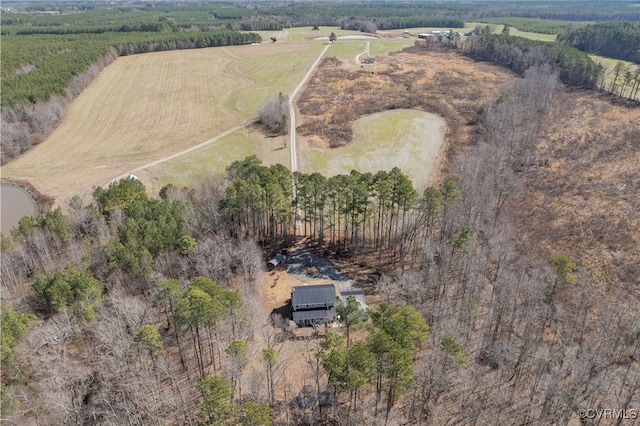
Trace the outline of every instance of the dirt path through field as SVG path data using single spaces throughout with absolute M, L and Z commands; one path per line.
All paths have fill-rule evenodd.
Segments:
M 367 41 L 366 43 L 366 47 L 364 52 L 362 52 L 356 56 L 354 60 L 356 65 L 360 64 L 360 59 L 362 55 L 367 55 L 369 58 L 370 54 L 370 41 Z
M 180 157 L 215 142 L 228 135 L 242 129 L 255 121 L 247 121 L 224 132 L 204 142 L 192 147 L 170 155 L 164 157 L 154 161 L 132 169 L 130 172 L 123 174 L 102 185 L 102 186 L 106 186 L 112 182 L 126 178 L 131 173 L 135 173 L 142 170 L 156 166 L 160 164 Z
M 293 103 L 297 95 L 319 64 L 324 55 L 331 45 L 332 44 L 327 44 L 315 61 L 309 68 L 301 80 L 292 93 L 289 100 L 289 106 L 291 119 L 290 122 L 290 149 L 291 155 L 290 168 L 292 173 L 298 170 L 296 139 L 296 112 Z

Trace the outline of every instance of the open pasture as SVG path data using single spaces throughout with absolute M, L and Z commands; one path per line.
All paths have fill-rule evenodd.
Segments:
M 354 31 L 348 30 L 343 30 L 339 27 L 320 26 L 318 30 L 313 30 L 311 26 L 287 28 L 279 31 L 250 31 L 260 35 L 266 43 L 272 38 L 270 37 L 274 37 L 279 41 L 307 41 L 324 38 L 328 38 L 332 32 L 336 34 L 336 36 L 350 35 L 354 34 Z
M 100 185 L 139 167 L 206 141 L 237 125 L 255 119 L 258 110 L 270 95 L 280 92 L 290 93 L 322 48 L 322 43 L 293 42 L 162 52 L 117 58 L 73 103 L 60 127 L 45 141 L 24 155 L 2 168 L 2 176 L 29 181 L 41 191 L 58 199 L 77 194 L 85 194 L 95 186 Z
M 318 172 L 330 176 L 341 174 L 349 174 L 351 170 L 374 173 L 379 170 L 390 170 L 394 167 L 398 167 L 409 176 L 417 187 L 422 191 L 429 175 L 438 169 L 439 152 L 443 142 L 446 129 L 445 121 L 437 115 L 414 110 L 393 110 L 370 115 L 357 120 L 354 126 L 354 141 L 345 146 L 329 150 L 311 147 L 301 154 L 302 169 L 307 173 Z
M 255 153 L 267 164 L 281 163 L 289 166 L 287 137 L 268 137 L 249 123 L 256 118 L 259 109 L 270 96 L 281 92 L 289 95 L 327 42 L 313 39 L 335 32 L 338 36 L 350 33 L 331 27 L 321 27 L 319 32 L 306 28 L 287 29 L 287 36 L 275 43 L 266 42 L 259 45 L 173 51 L 121 57 L 105 70 L 73 104 L 61 126 L 42 144 L 2 168 L 3 176 L 29 181 L 41 191 L 56 198 L 59 205 L 65 206 L 69 197 L 78 194 L 84 197 L 96 186 L 105 184 L 132 171 L 155 193 L 164 185 L 188 186 L 209 176 L 223 172 L 230 162 Z M 413 45 L 413 38 L 382 37 L 378 39 L 341 39 L 332 45 L 326 56 L 339 58 L 349 64 L 368 47 L 371 56 L 381 55 Z M 321 169 L 315 166 L 301 170 L 335 174 L 354 167 L 369 171 L 371 167 L 384 168 L 370 158 L 351 164 L 349 158 L 364 152 L 358 141 L 342 154 L 330 151 L 325 154 L 316 151 L 306 164 L 323 163 Z M 403 137 L 403 120 L 375 115 L 376 119 L 362 119 L 363 125 L 357 131 L 362 139 L 377 140 L 378 118 L 402 139 L 410 140 L 407 146 L 417 143 L 412 136 Z M 223 132 L 244 124 L 242 129 L 217 139 Z M 171 157 L 207 141 L 211 142 L 177 157 Z M 337 166 L 336 154 L 347 156 L 343 166 Z M 416 166 L 397 164 L 410 173 Z M 380 150 L 390 149 L 383 140 Z M 407 121 L 415 123 L 420 119 L 412 118 Z M 411 160 L 416 155 L 403 156 Z

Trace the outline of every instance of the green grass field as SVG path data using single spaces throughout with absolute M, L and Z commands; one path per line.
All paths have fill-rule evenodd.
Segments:
M 165 183 L 171 183 L 177 187 L 190 187 L 194 182 L 203 181 L 209 176 L 223 173 L 230 162 L 243 159 L 253 154 L 251 142 L 245 133 L 237 132 L 220 139 L 215 143 L 207 146 L 178 158 L 137 173 L 138 177 L 144 181 L 150 193 L 156 194 Z
M 283 138 L 270 138 L 251 127 L 230 134 L 196 150 L 170 160 L 157 162 L 209 140 L 242 123 L 255 119 L 260 108 L 270 96 L 279 92 L 290 94 L 326 44 L 327 40 L 314 40 L 334 32 L 339 36 L 354 33 L 328 27 L 313 32 L 310 28 L 286 29 L 276 43 L 268 42 L 253 46 L 238 46 L 152 53 L 119 58 L 111 65 L 75 100 L 62 123 L 50 137 L 31 150 L 2 168 L 3 177 L 29 181 L 41 191 L 55 197 L 63 207 L 71 196 L 88 194 L 94 186 L 103 185 L 134 170 L 154 194 L 167 182 L 179 186 L 187 186 L 210 175 L 222 173 L 230 162 L 255 153 L 267 164 L 280 163 L 289 166 L 289 153 Z M 382 39 L 365 40 L 338 40 L 326 54 L 350 62 L 365 50 L 367 40 L 373 56 L 401 49 L 413 43 L 412 39 Z M 366 127 L 359 130 L 360 138 L 375 142 L 377 135 L 366 135 Z M 261 33 L 267 40 L 270 33 Z M 382 121 L 389 125 L 389 118 Z
M 514 27 L 510 27 L 510 34 L 512 35 L 539 41 L 555 41 L 556 37 L 556 34 L 546 34 L 531 32 L 521 31 Z M 463 30 L 465 32 L 471 31 L 478 25 L 485 27 L 488 23 L 474 22 L 465 22 L 465 26 Z M 503 30 L 505 25 L 493 24 L 489 24 L 493 29 L 493 33 L 500 34 Z
M 354 169 L 364 172 L 375 172 L 379 170 L 389 170 L 394 167 L 399 167 L 411 178 L 417 188 L 422 189 L 427 185 L 429 176 L 437 168 L 439 151 L 444 139 L 446 125 L 443 119 L 432 114 L 414 110 L 393 110 L 375 114 L 359 119 L 354 126 L 354 141 L 343 147 L 327 150 L 312 148 L 301 152 L 301 170 L 308 173 L 319 172 L 329 176 L 340 174 L 347 174 Z

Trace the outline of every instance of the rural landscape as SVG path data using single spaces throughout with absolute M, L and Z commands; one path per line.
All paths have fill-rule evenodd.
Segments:
M 1 193 L 0 420 L 10 425 L 640 425 L 640 5 L 633 1 L 358 2 L 168 1 L 3 1 L 1 18 Z

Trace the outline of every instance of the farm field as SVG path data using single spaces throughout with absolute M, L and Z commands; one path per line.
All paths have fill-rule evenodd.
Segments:
M 313 39 L 335 32 L 340 36 L 350 32 L 323 26 L 319 32 L 304 28 L 289 29 L 276 43 L 264 43 L 260 45 L 172 51 L 121 57 L 105 70 L 73 104 L 60 127 L 45 141 L 27 153 L 3 167 L 3 176 L 28 181 L 41 191 L 56 198 L 59 205 L 65 206 L 68 198 L 76 194 L 87 195 L 94 186 L 104 185 L 133 171 L 154 193 L 167 183 L 186 186 L 222 171 L 231 162 L 255 152 L 266 164 L 281 163 L 289 166 L 288 151 L 285 147 L 285 137 L 269 138 L 256 129 L 245 129 L 228 135 L 183 156 L 164 162 L 160 160 L 208 141 L 236 126 L 247 124 L 255 118 L 259 109 L 271 95 L 281 92 L 289 94 L 327 42 Z M 378 55 L 401 49 L 413 43 L 411 39 L 339 40 L 326 55 L 351 60 L 364 51 L 369 40 L 371 54 Z
M 265 165 L 280 163 L 289 166 L 288 136 L 267 137 L 255 126 L 246 126 L 241 130 L 237 131 L 212 144 L 175 159 L 150 167 L 135 173 L 147 186 L 151 193 L 156 193 L 164 184 L 171 183 L 177 186 L 189 186 L 205 179 L 209 176 L 222 173 L 230 162 L 241 159 L 252 154 L 257 155 Z M 346 39 L 333 44 L 325 56 L 340 58 L 348 64 L 352 64 L 355 57 L 365 51 L 368 41 L 371 51 L 384 53 L 396 51 L 413 43 L 413 40 L 397 40 L 375 39 L 368 40 Z M 271 89 L 275 80 L 283 78 L 279 75 L 269 80 L 267 69 L 263 74 L 259 58 L 252 59 L 248 58 L 236 65 L 236 70 L 244 75 L 251 75 L 258 83 L 255 91 L 264 90 L 264 99 L 275 92 Z M 255 99 L 238 98 L 240 91 L 230 97 L 230 105 L 241 105 L 248 102 L 255 102 Z M 327 151 L 329 157 L 334 156 L 333 151 Z M 300 65 L 292 63 L 292 70 Z M 309 171 L 303 168 L 304 173 Z
M 320 26 L 318 30 L 314 31 L 311 26 L 301 27 L 287 28 L 280 31 L 251 31 L 258 34 L 266 41 L 270 40 L 272 36 L 277 38 L 278 42 L 285 41 L 308 41 L 316 39 L 326 38 L 327 40 L 331 33 L 335 33 L 337 37 L 348 35 L 353 35 L 355 31 L 347 30 L 343 30 L 339 27 Z
M 142 165 L 202 143 L 237 125 L 254 119 L 259 108 L 270 95 L 280 92 L 290 92 L 322 48 L 322 43 L 287 43 L 162 52 L 120 58 L 107 68 L 72 105 L 60 127 L 46 141 L 2 168 L 2 176 L 29 181 L 41 191 L 57 198 L 75 194 L 86 194 L 93 186 L 102 185 Z
M 523 31 L 521 31 L 514 27 L 510 27 L 510 34 L 512 35 L 530 39 L 540 41 L 546 41 L 553 42 L 556 38 L 556 34 L 546 34 Z M 483 27 L 489 24 L 486 23 L 475 22 L 465 22 L 465 26 L 463 31 L 471 31 L 478 25 Z M 504 28 L 504 25 L 494 24 L 490 24 L 494 29 L 494 33 L 498 34 L 502 32 Z

